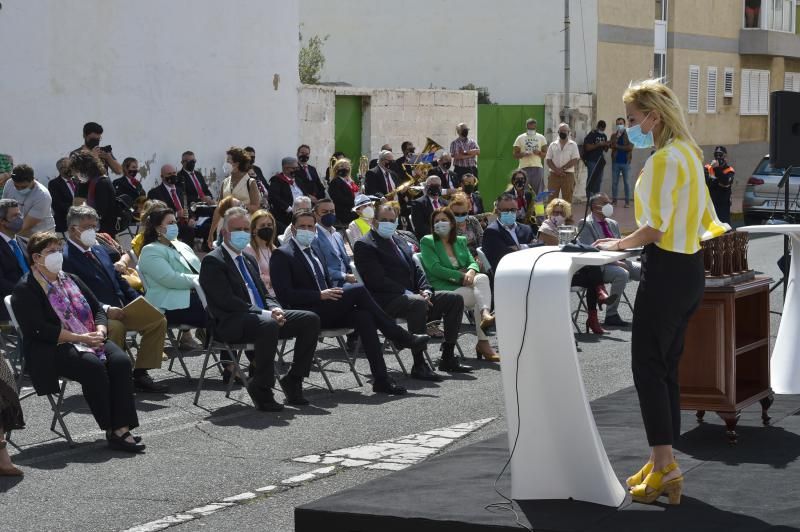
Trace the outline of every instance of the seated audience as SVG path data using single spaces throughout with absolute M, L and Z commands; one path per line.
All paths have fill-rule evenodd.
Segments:
M 16 237 L 23 224 L 23 219 L 20 212 L 19 206 L 14 199 L 0 199 L 0 299 L 8 296 L 24 274 L 28 273 L 30 266 L 30 261 L 25 252 L 27 245 Z M 0 320 L 5 321 L 10 320 L 8 312 L 4 304 L 0 304 Z
M 312 209 L 312 200 L 307 196 L 297 196 L 292 203 L 292 212 L 304 211 L 308 211 Z M 288 224 L 282 234 L 282 238 L 281 242 L 286 239 L 291 238 L 292 234 L 291 229 L 291 224 Z
M 24 476 L 24 472 L 13 464 L 7 450 L 6 432 L 25 428 L 24 416 L 21 408 L 16 380 L 4 355 L 0 351 L 0 477 L 8 476 L 19 477 Z
M 328 185 L 335 175 L 336 170 L 334 165 L 334 173 L 332 176 L 330 172 L 332 167 L 328 166 L 325 173 L 325 181 Z M 341 151 L 337 151 L 332 154 L 331 158 L 336 161 L 338 161 L 345 158 L 345 154 Z
M 269 201 L 270 209 L 278 224 L 279 229 L 282 233 L 291 223 L 293 208 L 293 202 L 298 198 L 305 195 L 296 178 L 299 168 L 297 159 L 293 157 L 284 157 L 281 162 L 282 164 L 282 172 L 275 175 L 270 179 L 269 190 L 270 190 Z
M 270 262 L 270 274 L 279 302 L 286 308 L 312 311 L 320 317 L 320 325 L 323 329 L 344 327 L 353 328 L 361 339 L 373 377 L 373 391 L 378 393 L 403 394 L 407 391 L 389 377 L 384 360 L 382 346 L 378 336 L 378 330 L 400 348 L 422 349 L 430 338 L 425 335 L 413 335 L 400 327 L 380 308 L 362 284 L 350 284 L 334 289 L 323 258 L 316 255 L 311 245 L 316 236 L 315 230 L 316 220 L 312 212 L 293 213 L 293 237 L 273 252 Z
M 72 205 L 77 188 L 77 184 L 70 175 L 70 160 L 67 156 L 57 160 L 56 167 L 59 175 L 49 181 L 47 187 L 51 197 L 51 205 L 56 231 L 62 233 L 66 230 L 66 218 L 67 212 Z
M 186 150 L 181 157 L 181 170 L 177 173 L 178 180 L 178 184 L 183 190 L 186 196 L 186 201 L 189 207 L 198 202 L 211 205 L 214 203 L 213 196 L 202 174 L 196 170 L 196 157 L 194 152 Z
M 146 196 L 146 194 L 139 178 L 139 165 L 138 160 L 132 157 L 128 157 L 123 160 L 122 166 L 123 172 L 123 176 L 113 180 L 112 184 L 117 196 L 126 195 L 134 202 L 139 198 Z
M 209 249 L 212 249 L 221 243 L 221 233 L 219 233 L 217 229 L 221 220 L 229 209 L 233 207 L 244 207 L 245 204 L 234 196 L 225 196 L 218 203 L 214 212 L 211 227 L 206 242 Z
M 248 171 L 248 175 L 256 180 L 256 185 L 261 196 L 260 205 L 260 209 L 268 209 L 269 204 L 268 201 L 268 192 L 269 184 L 260 167 L 255 164 L 256 158 L 256 154 L 255 149 L 251 146 L 246 146 L 243 151 L 247 155 L 250 157 L 251 166 Z
M 121 230 L 126 228 L 117 227 L 117 218 L 119 214 L 119 210 L 113 185 L 105 173 L 105 165 L 92 151 L 81 151 L 71 156 L 70 174 L 79 181 L 76 197 L 84 200 L 87 204 L 95 209 L 100 217 L 100 231 L 109 234 L 113 237 Z
M 517 223 L 524 224 L 529 224 L 529 210 L 533 214 L 533 203 L 535 198 L 527 185 L 527 175 L 524 170 L 519 169 L 514 171 L 511 176 L 511 183 L 506 191 L 514 197 L 517 204 L 517 210 L 516 217 Z
M 81 383 L 84 397 L 99 427 L 105 431 L 109 446 L 113 449 L 129 452 L 140 452 L 146 447 L 129 432 L 139 425 L 134 398 L 130 360 L 120 347 L 107 339 L 107 316 L 91 290 L 78 278 L 62 271 L 62 245 L 55 233 L 35 233 L 30 240 L 27 248 L 31 258 L 31 270 L 13 290 L 11 303 L 23 334 L 22 350 L 26 358 L 26 367 L 37 395 L 57 394 L 60 388 L 59 377 L 64 377 Z
M 379 165 L 380 159 L 380 152 L 386 151 L 391 152 L 392 152 L 392 147 L 388 144 L 383 144 L 380 149 L 379 155 L 376 159 L 371 159 L 368 164 L 368 169 L 371 169 L 370 170 L 374 168 Z M 393 162 L 393 157 L 392 160 Z
M 484 207 L 482 199 L 478 189 L 478 179 L 472 173 L 465 173 L 461 179 L 461 190 L 466 195 L 470 202 L 470 206 L 469 213 L 473 215 L 482 214 L 484 211 Z
M 584 266 L 573 275 L 572 286 L 578 286 L 586 288 L 586 301 L 588 309 L 588 319 L 586 323 L 587 330 L 591 329 L 594 334 L 602 334 L 606 332 L 600 325 L 598 317 L 598 307 L 616 302 L 618 295 L 609 296 L 606 292 L 603 280 L 603 272 L 600 266 Z M 557 198 L 550 201 L 545 210 L 546 217 L 540 227 L 538 236 L 541 242 L 547 245 L 559 245 L 558 228 L 566 223 L 571 223 L 571 204 L 564 200 Z
M 231 147 L 226 153 L 226 165 L 230 168 L 224 168 L 222 173 L 228 173 L 224 171 L 229 169 L 229 173 L 222 182 L 220 197 L 233 196 L 243 204 L 251 213 L 263 208 L 262 197 L 262 192 L 259 187 L 258 181 L 255 177 L 251 177 L 249 173 L 252 168 L 253 160 L 250 154 L 238 147 Z M 217 220 L 217 213 L 215 212 L 212 229 L 216 228 Z M 220 213 L 219 218 L 224 214 Z
M 11 179 L 6 182 L 3 191 L 3 198 L 16 200 L 23 218 L 23 227 L 17 232 L 22 236 L 27 237 L 37 232 L 49 232 L 55 230 L 55 221 L 51 210 L 52 198 L 47 188 L 34 179 L 34 170 L 25 163 L 14 167 L 11 174 Z
M 159 200 L 147 200 L 142 207 L 141 216 L 141 221 L 138 232 L 131 241 L 131 250 L 135 256 L 135 262 L 129 254 L 123 254 L 120 260 L 122 264 L 125 268 L 131 267 L 135 268 L 138 263 L 138 258 L 141 254 L 141 250 L 144 245 L 144 234 L 149 224 L 149 215 L 153 210 L 160 209 L 164 209 L 168 208 L 166 204 Z M 120 265 L 115 265 L 118 269 Z
M 578 226 L 580 242 L 591 245 L 599 239 L 608 238 L 622 238 L 617 222 L 612 218 L 614 210 L 612 202 L 605 193 L 594 194 L 590 199 L 591 212 Z M 607 264 L 602 267 L 603 273 L 603 282 L 611 285 L 610 296 L 617 296 L 615 301 L 606 303 L 604 325 L 622 327 L 630 325 L 619 316 L 618 309 L 621 297 L 629 280 L 640 281 L 641 263 L 627 259 L 613 263 Z
M 441 346 L 440 370 L 451 372 L 467 372 L 471 369 L 461 365 L 454 353 L 464 308 L 464 301 L 459 295 L 447 292 L 435 292 L 425 275 L 412 258 L 412 253 L 406 244 L 395 236 L 398 223 L 398 213 L 389 203 L 379 206 L 371 231 L 354 244 L 354 256 L 356 267 L 362 276 L 365 285 L 376 302 L 390 317 L 407 319 L 409 332 L 421 334 L 426 332 L 426 323 L 438 320 L 443 321 L 444 341 Z M 412 378 L 437 382 L 442 380 L 440 375 L 436 374 L 425 361 L 423 347 L 412 350 L 414 362 L 411 373 Z
M 274 400 L 272 389 L 275 380 L 274 364 L 279 338 L 295 338 L 292 367 L 279 382 L 290 405 L 309 405 L 302 392 L 302 382 L 309 374 L 320 328 L 320 318 L 312 312 L 300 310 L 283 310 L 268 293 L 260 278 L 258 265 L 252 257 L 242 252 L 251 240 L 249 215 L 246 209 L 239 207 L 228 210 L 224 217 L 222 226 L 223 244 L 204 257 L 200 272 L 200 283 L 206 295 L 209 309 L 214 317 L 214 333 L 222 340 L 237 343 L 254 343 L 253 378 L 246 388 L 258 410 L 279 411 L 284 407 Z
M 198 296 L 193 288 L 200 271 L 200 261 L 191 248 L 178 239 L 178 224 L 173 210 L 168 208 L 152 210 L 149 215 L 148 225 L 144 235 L 144 246 L 139 257 L 138 268 L 146 289 L 145 296 L 148 302 L 161 311 L 166 317 L 168 324 L 187 325 L 199 328 L 206 328 L 206 312 Z M 200 346 L 192 338 L 190 334 L 186 333 L 181 336 L 181 347 L 195 349 Z
M 425 236 L 431 233 L 430 218 L 434 210 L 447 205 L 447 201 L 441 198 L 442 193 L 441 178 L 435 175 L 427 177 L 425 184 L 425 194 L 411 202 L 411 220 L 415 235 L 421 240 Z
M 346 230 L 347 237 L 351 246 L 359 239 L 369 232 L 374 218 L 374 198 L 360 194 L 356 196 L 352 211 L 358 216 L 350 222 Z
M 296 154 L 299 166 L 296 176 L 298 184 L 305 195 L 311 198 L 314 203 L 326 196 L 325 188 L 315 167 L 308 164 L 310 157 L 310 146 L 303 144 L 298 147 Z
M 251 239 L 249 244 L 242 251 L 256 259 L 261 280 L 265 287 L 268 295 L 274 299 L 275 293 L 271 283 L 269 269 L 269 263 L 272 253 L 276 247 L 275 242 L 275 233 L 276 223 L 274 218 L 270 212 L 266 210 L 259 210 L 252 214 L 250 221 L 250 229 Z
M 348 283 L 357 283 L 350 261 L 350 257 L 347 253 L 342 236 L 334 227 L 336 221 L 335 204 L 328 198 L 323 198 L 315 204 L 313 211 L 317 220 L 316 231 L 317 237 L 312 244 L 314 251 L 325 260 L 333 286 L 341 287 Z
M 477 258 L 477 248 L 482 247 L 483 229 L 478 219 L 470 215 L 470 202 L 465 194 L 458 192 L 452 196 L 449 205 L 451 211 L 454 215 L 457 235 L 465 237 L 467 246 L 472 256 Z
M 165 392 L 168 386 L 153 381 L 147 370 L 161 367 L 167 323 L 163 315 L 144 300 L 133 303 L 141 297 L 114 268 L 114 262 L 103 246 L 99 245 L 97 237 L 98 217 L 93 208 L 84 205 L 71 207 L 67 219 L 67 240 L 63 253 L 64 258 L 63 267 L 64 271 L 80 278 L 100 302 L 107 316 L 109 339 L 119 346 L 125 346 L 127 331 L 137 331 L 142 337 L 137 353 L 133 374 L 134 384 L 137 390 L 145 392 Z
M 161 166 L 161 183 L 157 186 L 148 191 L 147 196 L 148 200 L 157 200 L 161 201 L 174 210 L 178 222 L 179 234 L 179 240 L 192 248 L 194 244 L 194 240 L 196 220 L 189 216 L 188 202 L 185 191 L 178 181 L 176 168 L 173 165 L 168 164 Z
M 504 193 L 497 198 L 495 212 L 499 218 L 487 226 L 483 234 L 482 249 L 490 264 L 493 272 L 497 269 L 500 260 L 508 253 L 529 247 L 534 240 L 532 230 L 527 224 L 520 224 L 516 223 L 517 203 L 516 199 L 512 194 Z
M 367 172 L 364 179 L 364 190 L 366 195 L 385 195 L 395 190 L 402 182 L 399 177 L 391 168 L 394 161 L 394 156 L 390 150 L 384 150 L 379 153 L 376 165 Z
M 334 202 L 339 225 L 345 227 L 357 217 L 353 210 L 356 198 L 359 194 L 360 188 L 358 184 L 354 182 L 350 174 L 352 166 L 350 160 L 342 156 L 336 162 L 333 167 L 334 176 L 331 177 L 328 187 L 328 195 Z
M 440 176 L 442 185 L 442 194 L 446 196 L 452 195 L 461 185 L 461 178 L 452 168 L 452 156 L 447 152 L 443 152 L 437 160 L 437 165 L 430 169 L 428 175 L 436 175 Z
M 463 306 L 473 309 L 477 336 L 476 355 L 490 361 L 500 360 L 489 342 L 485 331 L 493 325 L 495 320 L 491 312 L 492 296 L 490 281 L 487 275 L 480 273 L 480 268 L 467 247 L 466 238 L 457 235 L 455 218 L 448 206 L 433 211 L 431 222 L 434 234 L 425 236 L 421 241 L 421 261 L 432 286 L 438 293 L 453 292 L 463 298 Z

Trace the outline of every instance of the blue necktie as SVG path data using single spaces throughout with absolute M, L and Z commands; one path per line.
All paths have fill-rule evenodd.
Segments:
M 306 253 L 312 265 L 315 275 L 318 286 L 321 291 L 327 289 L 328 285 L 324 275 L 312 252 L 310 247 L 304 250 L 304 253 Z
M 13 251 L 21 269 L 24 274 L 29 272 L 29 267 L 25 259 L 23 252 L 18 244 L 15 239 L 9 240 L 9 244 Z
M 256 304 L 262 310 L 266 308 L 254 281 L 246 267 L 243 256 L 240 255 L 236 257 L 236 263 L 249 289 L 250 289 Z

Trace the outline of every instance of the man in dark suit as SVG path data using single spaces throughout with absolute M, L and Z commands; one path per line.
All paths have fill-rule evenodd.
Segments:
M 0 297 L 4 298 L 9 295 L 21 277 L 30 270 L 30 260 L 25 251 L 26 245 L 18 240 L 16 235 L 22 227 L 23 220 L 18 203 L 12 199 L 0 199 Z M 0 320 L 7 322 L 10 318 L 6 308 L 3 303 L 0 307 Z
M 393 206 L 385 204 L 379 206 L 373 222 L 373 228 L 354 244 L 354 259 L 365 285 L 375 300 L 390 317 L 406 319 L 411 333 L 425 333 L 427 321 L 443 320 L 444 342 L 441 347 L 442 356 L 440 370 L 454 372 L 466 372 L 470 369 L 459 364 L 454 352 L 464 308 L 463 297 L 453 292 L 434 292 L 421 268 L 414 262 L 410 248 L 404 241 L 395 235 L 398 215 Z M 412 350 L 414 361 L 411 373 L 412 378 L 437 382 L 443 380 L 426 363 L 422 349 Z
M 411 202 L 411 219 L 415 235 L 421 240 L 425 236 L 431 233 L 430 220 L 434 210 L 447 205 L 447 201 L 441 199 L 442 188 L 440 176 L 432 175 L 427 178 L 425 182 L 425 194 L 421 197 L 416 199 Z
M 461 178 L 461 187 L 463 192 L 470 200 L 471 205 L 469 213 L 475 215 L 484 213 L 484 205 L 478 189 L 478 180 L 472 173 L 466 173 Z
M 199 202 L 213 204 L 213 196 L 204 178 L 200 172 L 195 170 L 196 162 L 195 154 L 191 151 L 186 150 L 181 157 L 181 170 L 177 175 L 178 180 L 177 183 L 183 190 L 186 196 L 187 207 Z
M 395 160 L 391 169 L 395 172 L 402 182 L 406 180 L 407 173 L 403 167 L 404 164 L 414 162 L 415 147 L 411 141 L 404 141 L 401 145 L 402 155 L 400 158 Z M 408 174 L 412 174 L 409 168 Z
M 177 172 L 174 166 L 168 164 L 161 167 L 161 177 L 162 183 L 148 191 L 147 196 L 149 200 L 159 200 L 163 202 L 170 208 L 174 209 L 179 229 L 179 239 L 190 247 L 194 247 L 195 230 L 196 220 L 189 216 L 188 203 L 187 197 L 185 191 L 178 183 Z
M 445 152 L 439 157 L 437 166 L 430 169 L 427 175 L 437 175 L 441 177 L 442 188 L 448 195 L 454 193 L 461 185 L 461 177 L 452 170 L 452 157 L 449 153 Z
M 97 243 L 96 235 L 99 223 L 96 211 L 87 205 L 70 207 L 67 218 L 67 240 L 63 250 L 63 270 L 79 277 L 103 306 L 108 318 L 108 338 L 118 346 L 125 346 L 127 331 L 137 331 L 142 335 L 133 372 L 134 384 L 138 391 L 164 393 L 168 387 L 153 381 L 147 370 L 161 367 L 167 324 L 167 320 L 159 311 L 140 296 L 115 269 L 113 262 L 105 249 Z
M 529 247 L 533 240 L 533 233 L 531 228 L 527 225 L 516 223 L 517 202 L 515 196 L 510 193 L 506 192 L 498 196 L 496 210 L 499 218 L 488 225 L 483 234 L 482 250 L 490 263 L 492 271 L 496 271 L 497 265 L 506 254 Z
M 269 190 L 269 184 L 260 167 L 254 164 L 255 162 L 255 157 L 256 153 L 253 147 L 248 146 L 244 148 L 244 152 L 250 156 L 251 160 L 251 167 L 249 171 L 255 179 L 256 179 L 263 197 L 263 194 Z
M 124 227 L 117 227 L 117 219 L 120 214 L 120 207 L 117 202 L 113 185 L 108 176 L 103 173 L 104 169 L 103 162 L 91 151 L 80 151 L 71 155 L 70 173 L 74 177 L 81 178 L 76 191 L 76 197 L 85 198 L 87 204 L 96 210 L 100 218 L 100 231 L 115 237 L 119 230 L 124 230 Z M 121 166 L 117 164 L 117 166 L 121 173 Z
M 378 158 L 378 164 L 366 173 L 365 180 L 365 194 L 370 195 L 380 194 L 385 196 L 389 192 L 393 191 L 402 182 L 398 176 L 391 168 L 394 162 L 394 156 L 391 151 L 381 151 Z
M 369 161 L 368 168 L 370 170 L 376 167 L 379 162 L 377 157 L 376 159 L 372 159 Z M 381 146 L 380 151 L 387 151 L 392 152 L 392 148 L 389 144 L 385 144 Z
M 250 228 L 249 215 L 246 209 L 237 207 L 227 211 L 222 222 L 223 244 L 204 257 L 201 266 L 199 280 L 207 299 L 208 309 L 214 318 L 213 331 L 222 340 L 235 343 L 255 343 L 254 359 L 255 373 L 247 389 L 256 407 L 266 411 L 281 411 L 283 406 L 275 401 L 272 392 L 274 381 L 274 362 L 280 338 L 295 338 L 293 361 L 290 371 L 279 383 L 285 394 L 287 403 L 295 405 L 309 405 L 302 392 L 302 382 L 309 374 L 320 330 L 320 319 L 314 313 L 302 310 L 283 310 L 269 294 L 260 277 L 258 264 L 252 256 L 242 253 L 250 240 Z
M 122 164 L 123 172 L 123 176 L 114 180 L 112 183 L 117 196 L 125 195 L 129 197 L 132 203 L 138 198 L 146 195 L 139 179 L 139 168 L 138 161 L 132 157 L 125 158 Z
M 315 229 L 316 219 L 310 211 L 299 211 L 293 215 L 292 232 L 293 236 L 273 252 L 270 261 L 270 277 L 279 302 L 288 308 L 310 310 L 319 316 L 322 328 L 353 327 L 362 341 L 374 380 L 373 387 L 374 392 L 400 395 L 406 393 L 405 389 L 394 382 L 388 375 L 383 356 L 383 349 L 378 337 L 379 330 L 400 348 L 423 349 L 429 339 L 427 335 L 412 334 L 398 326 L 380 307 L 362 284 L 348 284 L 341 288 L 333 288 L 324 259 L 315 253 L 311 245 L 316 237 Z
M 67 156 L 58 160 L 56 164 L 58 175 L 49 181 L 48 187 L 52 200 L 51 207 L 55 223 L 55 228 L 57 232 L 64 232 L 66 229 L 66 220 L 67 212 L 72 205 L 75 194 L 77 190 L 77 184 L 70 175 L 69 170 L 70 160 Z
M 299 168 L 296 174 L 296 179 L 299 186 L 306 196 L 311 197 L 313 204 L 326 196 L 326 192 L 316 168 L 308 164 L 310 156 L 310 146 L 303 144 L 297 148 L 297 157 L 299 164 Z
M 281 162 L 282 166 L 282 172 L 273 176 L 270 181 L 269 186 L 269 199 L 270 211 L 276 219 L 278 225 L 277 230 L 281 235 L 292 222 L 292 208 L 294 200 L 298 197 L 305 195 L 294 177 L 299 169 L 297 158 L 293 157 L 284 157 Z

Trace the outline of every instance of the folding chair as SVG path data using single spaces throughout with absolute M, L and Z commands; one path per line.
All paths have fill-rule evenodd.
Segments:
M 193 403 L 198 405 L 203 383 L 207 370 L 214 367 L 218 367 L 222 371 L 224 365 L 232 365 L 235 370 L 227 386 L 225 397 L 229 398 L 236 375 L 240 376 L 246 387 L 249 382 L 248 378 L 242 370 L 250 366 L 247 364 L 243 367 L 241 356 L 244 351 L 254 349 L 253 343 L 230 343 L 219 340 L 215 340 L 213 334 L 213 329 L 209 329 L 206 345 L 205 354 L 201 372 L 198 380 L 198 384 Z M 199 297 L 211 320 L 215 319 L 208 307 L 205 293 L 197 280 L 194 280 L 194 287 Z M 216 352 L 228 351 L 232 353 L 231 360 L 223 360 L 217 357 Z M 208 362 L 213 357 L 214 363 Z
M 347 348 L 346 343 L 346 336 L 354 332 L 354 329 L 344 328 L 336 328 L 332 329 L 321 329 L 318 337 L 318 341 L 326 345 L 330 345 L 325 340 L 332 338 L 336 340 L 338 346 L 343 352 L 351 372 L 355 378 L 358 386 L 364 386 L 361 378 L 355 367 L 355 358 L 359 350 L 360 342 L 360 338 L 352 356 Z M 315 350 L 313 357 L 313 363 L 320 372 L 329 391 L 333 393 L 334 389 L 327 374 L 326 367 L 338 360 L 333 359 L 322 362 Z M 285 363 L 284 356 L 294 351 L 285 351 L 287 339 L 283 339 L 278 354 L 278 358 L 281 363 Z M 322 387 L 313 383 L 307 382 L 312 386 Z
M 478 255 L 479 267 L 480 265 L 482 273 L 489 274 L 492 272 L 491 264 L 488 259 L 483 252 L 482 247 L 478 247 L 476 250 Z
M 578 298 L 578 305 L 575 311 L 572 312 L 572 321 L 577 333 L 581 333 L 581 329 L 578 323 L 578 319 L 579 313 L 583 311 L 588 314 L 588 306 L 585 299 L 586 289 L 578 286 L 571 286 L 570 292 L 576 294 Z
M 53 413 L 53 418 L 51 424 L 50 430 L 62 437 L 66 439 L 70 447 L 75 447 L 75 444 L 65 423 L 64 418 L 70 411 L 62 412 L 63 400 L 67 384 L 69 380 L 62 377 L 59 382 L 60 386 L 59 391 L 55 399 L 52 394 L 47 394 Z M 4 303 L 9 314 L 11 323 L 17 335 L 17 345 L 21 358 L 22 333 L 11 304 L 11 295 L 4 297 Z M 60 426 L 62 432 L 60 433 L 55 429 L 57 422 Z M 30 397 L 36 393 L 32 392 L 19 399 Z M 21 371 L 24 371 L 24 364 Z

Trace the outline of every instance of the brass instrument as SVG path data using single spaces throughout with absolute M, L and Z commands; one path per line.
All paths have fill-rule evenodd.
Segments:
M 332 155 L 329 160 L 328 176 L 332 180 L 335 175 L 334 170 L 334 166 L 338 159 L 334 156 Z
M 429 163 L 419 163 L 412 165 L 403 165 L 407 180 L 385 195 L 386 200 L 392 200 L 403 195 L 407 195 L 410 199 L 414 199 L 423 194 L 420 190 L 413 188 L 418 186 L 426 180 L 428 176 L 428 172 L 433 166 Z M 410 176 L 405 166 L 413 167 Z
M 369 161 L 367 154 L 362 154 L 359 160 L 358 173 L 359 178 L 362 180 L 368 171 Z

